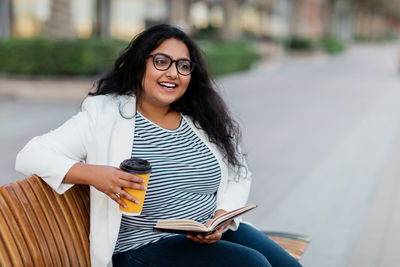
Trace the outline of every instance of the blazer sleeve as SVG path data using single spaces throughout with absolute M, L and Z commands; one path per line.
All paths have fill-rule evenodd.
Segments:
M 63 193 L 73 186 L 72 184 L 63 184 L 62 182 L 66 174 L 75 163 L 86 160 L 87 147 L 91 139 L 91 134 L 97 118 L 97 111 L 95 97 L 87 97 L 83 103 L 81 111 L 71 118 L 58 128 L 43 135 L 35 137 L 27 143 L 25 147 L 18 153 L 15 166 L 16 170 L 28 176 L 35 174 L 39 176 L 59 194 Z

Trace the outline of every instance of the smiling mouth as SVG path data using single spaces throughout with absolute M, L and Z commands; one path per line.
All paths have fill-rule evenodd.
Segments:
M 177 87 L 177 85 L 172 83 L 160 82 L 159 85 L 168 89 L 173 89 Z

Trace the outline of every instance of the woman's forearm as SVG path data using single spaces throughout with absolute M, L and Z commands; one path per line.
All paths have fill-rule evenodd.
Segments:
M 63 180 L 64 185 L 65 184 L 78 184 L 93 185 L 93 174 L 96 173 L 96 169 L 95 171 L 96 166 L 95 165 L 80 163 L 82 162 L 77 162 L 79 163 L 74 164 L 66 174 Z

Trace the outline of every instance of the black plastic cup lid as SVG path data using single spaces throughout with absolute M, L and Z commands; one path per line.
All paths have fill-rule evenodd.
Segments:
M 150 163 L 146 160 L 138 158 L 130 158 L 132 159 L 127 159 L 123 161 L 120 165 L 120 169 L 127 172 L 132 173 L 139 174 L 143 174 L 150 173 L 152 168 L 151 167 Z

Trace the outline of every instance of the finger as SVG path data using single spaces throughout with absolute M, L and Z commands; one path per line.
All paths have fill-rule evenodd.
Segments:
M 198 234 L 197 233 L 196 238 L 200 239 L 204 239 L 204 235 L 200 234 Z
M 121 187 L 126 188 L 130 188 L 144 191 L 145 190 L 147 189 L 146 186 L 139 184 L 141 183 L 131 182 L 126 180 L 120 179 L 120 183 Z
M 233 220 L 231 220 L 229 221 L 221 227 L 222 229 L 223 230 L 228 227 L 229 227 L 229 226 Z
M 204 244 L 206 241 L 202 235 L 198 234 L 199 235 L 193 236 L 192 240 L 201 244 Z
M 107 195 L 121 206 L 124 206 L 122 207 L 127 208 L 127 206 L 125 202 L 123 201 L 118 197 L 117 196 L 116 194 L 110 193 L 112 194 L 107 194 Z
M 142 178 L 132 174 L 122 171 L 120 171 L 119 176 L 121 179 L 135 183 L 144 183 L 146 180 Z
M 139 204 L 139 200 L 138 199 L 134 197 L 130 194 L 124 190 L 121 190 L 120 195 L 120 197 L 128 200 L 137 204 Z
M 200 241 L 198 242 L 204 243 L 208 243 L 209 240 L 207 239 L 205 235 L 202 235 L 200 234 L 196 236 L 196 239 Z
M 218 239 L 204 239 L 200 241 L 200 243 L 205 244 L 210 244 L 214 243 L 218 241 Z
M 219 240 L 221 238 L 221 234 L 219 233 L 214 233 L 216 234 L 211 234 L 206 236 L 205 239 L 208 240 Z
M 193 241 L 196 242 L 200 243 L 200 239 L 199 241 L 195 236 L 189 235 L 187 235 L 187 239 L 188 238 Z
M 211 219 L 210 219 L 206 221 L 205 226 L 208 227 L 211 225 L 212 221 Z
M 193 240 L 191 241 L 199 242 L 199 240 L 194 236 L 189 234 L 185 236 L 188 237 L 186 238 Z
M 219 231 L 219 232 L 223 233 L 223 232 L 229 225 L 230 224 L 225 224 L 221 226 L 215 231 Z
M 207 240 L 214 239 L 219 239 L 219 238 L 218 234 L 211 234 L 206 236 L 203 238 Z
M 222 228 L 219 228 L 212 233 L 206 236 L 205 239 L 212 240 L 217 240 L 221 239 L 223 230 Z

